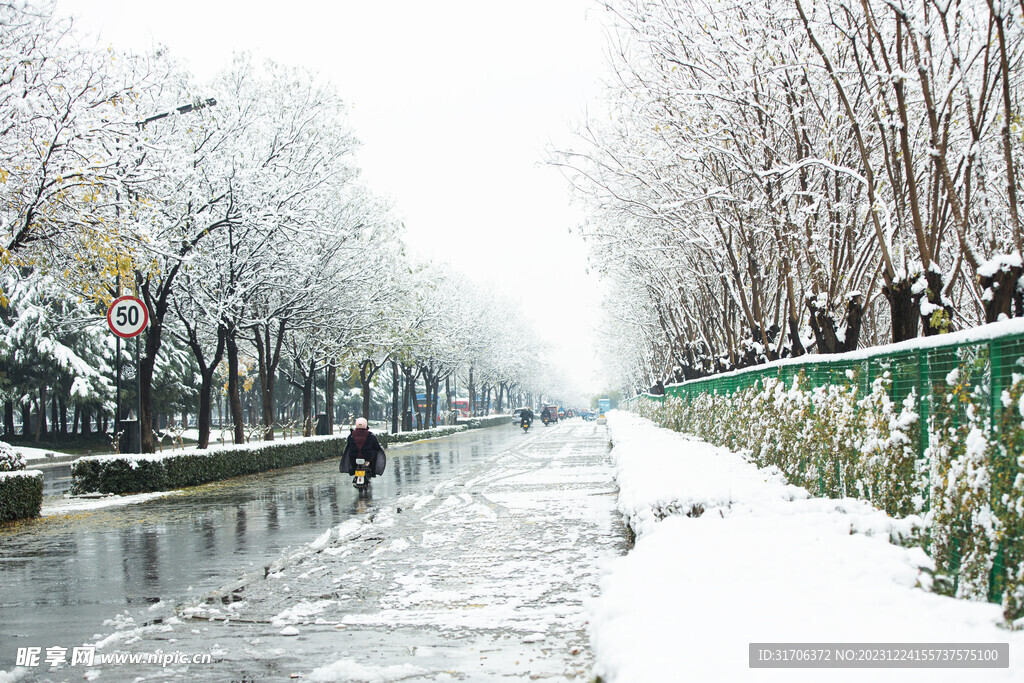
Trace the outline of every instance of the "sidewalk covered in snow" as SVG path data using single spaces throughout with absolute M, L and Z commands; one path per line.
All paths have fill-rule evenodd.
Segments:
M 861 501 L 812 498 L 805 490 L 785 484 L 777 473 L 756 468 L 734 453 L 656 426 L 627 412 L 615 411 L 608 415 L 621 511 L 638 537 L 630 553 L 609 563 L 599 598 L 589 605 L 597 672 L 607 681 L 780 681 L 845 680 L 906 681 L 1019 680 L 1024 673 L 1024 632 L 1005 630 L 998 605 L 957 600 L 929 593 L 931 561 L 920 548 L 898 546 L 890 541 L 909 538 L 921 519 L 895 520 Z M 749 669 L 749 643 L 783 643 L 1010 643 L 1010 668 L 995 669 L 876 668 L 872 669 Z

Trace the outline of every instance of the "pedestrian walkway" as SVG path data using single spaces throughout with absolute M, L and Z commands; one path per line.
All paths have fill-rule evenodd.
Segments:
M 933 562 L 913 541 L 914 531 L 927 521 L 919 517 L 893 519 L 862 500 L 814 498 L 803 488 L 787 484 L 777 468 L 758 468 L 736 453 L 663 428 L 628 413 L 613 411 L 609 417 L 620 509 L 638 535 L 634 549 L 610 563 L 590 612 L 596 672 L 607 682 L 716 682 L 921 681 L 1024 681 L 1024 631 L 1003 629 L 1000 606 L 940 596 L 928 590 L 933 580 Z M 960 657 L 989 657 L 992 644 L 1008 644 L 1008 668 L 954 668 L 969 663 Z M 751 654 L 763 658 L 755 668 Z M 827 669 L 805 666 L 814 661 Z
M 533 430 L 494 456 L 417 494 L 394 500 L 367 500 L 365 516 L 326 531 L 313 542 L 198 604 L 178 606 L 173 615 L 165 605 L 154 610 L 154 623 L 144 626 L 129 622 L 99 642 L 103 651 L 213 653 L 215 662 L 208 665 L 181 665 L 158 669 L 142 665 L 125 665 L 124 678 L 279 680 L 298 673 L 308 680 L 590 680 L 592 662 L 583 601 L 595 596 L 602 562 L 625 552 L 626 534 L 616 509 L 616 490 L 609 461 L 607 429 L 576 421 Z M 400 466 L 398 455 L 388 467 Z

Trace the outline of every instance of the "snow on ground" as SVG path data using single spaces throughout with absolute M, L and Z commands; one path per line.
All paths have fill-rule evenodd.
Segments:
M 74 459 L 76 456 L 49 448 L 42 448 L 28 447 L 19 445 L 17 446 L 11 446 L 16 452 L 20 452 L 25 458 L 30 465 L 70 459 Z
M 180 491 L 162 491 L 129 495 L 111 495 L 68 497 L 52 504 L 44 503 L 41 512 L 41 516 L 48 516 L 72 514 L 108 507 L 121 506 L 140 503 L 157 498 L 180 493 Z
M 954 600 L 928 592 L 930 560 L 920 549 L 897 546 L 888 540 L 910 533 L 920 519 L 895 520 L 857 500 L 829 500 L 810 497 L 805 490 L 785 484 L 776 471 L 760 470 L 734 453 L 653 425 L 626 412 L 609 413 L 616 477 L 620 486 L 619 507 L 637 533 L 636 546 L 625 556 L 609 562 L 599 596 L 589 604 L 597 673 L 609 681 L 790 681 L 845 680 L 904 681 L 1020 680 L 1024 669 L 1024 633 L 1002 630 L 1000 606 Z M 958 643 L 962 642 L 1010 643 L 1010 669 L 795 669 L 753 669 L 748 666 L 749 643 Z

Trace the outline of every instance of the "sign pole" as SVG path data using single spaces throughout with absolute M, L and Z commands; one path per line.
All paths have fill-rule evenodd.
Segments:
M 115 364 L 116 373 L 115 388 L 115 412 L 114 429 L 115 439 L 119 442 L 114 446 L 119 453 L 120 449 L 121 415 L 121 339 L 120 335 L 115 335 L 116 339 Z M 119 271 L 117 278 L 117 298 L 121 297 L 121 276 Z
M 135 336 L 135 361 L 136 383 L 136 410 L 138 430 L 138 443 L 135 451 L 141 453 L 141 429 L 142 425 L 141 418 L 141 383 L 140 360 L 140 343 L 141 335 Z
M 121 338 L 117 335 L 116 340 L 115 362 L 116 374 L 115 390 L 116 392 L 115 407 L 115 414 L 114 429 L 115 435 L 119 435 L 121 428 Z
M 138 411 L 137 424 L 141 425 L 141 377 L 139 370 L 141 352 L 139 337 L 148 324 L 149 313 L 143 301 L 135 296 L 126 295 L 117 297 L 109 306 L 106 315 L 108 327 L 118 337 L 117 348 L 117 403 L 118 417 L 117 424 L 120 424 L 120 403 L 121 349 L 120 338 L 135 338 L 135 379 L 136 397 L 135 404 Z M 130 441 L 133 452 L 139 452 L 141 444 L 141 432 L 133 428 Z

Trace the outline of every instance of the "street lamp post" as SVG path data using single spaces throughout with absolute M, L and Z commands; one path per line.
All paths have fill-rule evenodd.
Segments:
M 120 440 L 121 424 L 121 378 L 122 374 L 121 351 L 121 336 L 117 337 L 115 351 L 116 355 L 115 408 L 115 437 Z M 137 419 L 139 423 L 138 436 L 139 443 L 136 447 L 133 439 L 133 447 L 138 453 L 141 449 L 141 422 L 141 383 L 139 339 L 141 335 L 137 335 L 135 346 L 135 368 Z M 176 107 L 173 111 L 179 114 L 185 114 L 205 108 L 214 106 L 218 103 L 214 97 Z M 156 114 L 136 123 L 136 127 L 140 129 L 152 122 L 168 117 L 172 112 L 168 111 Z M 120 298 L 122 294 L 121 287 L 121 276 L 119 271 L 117 278 L 117 294 L 115 298 Z M 137 163 L 142 163 L 140 159 Z

